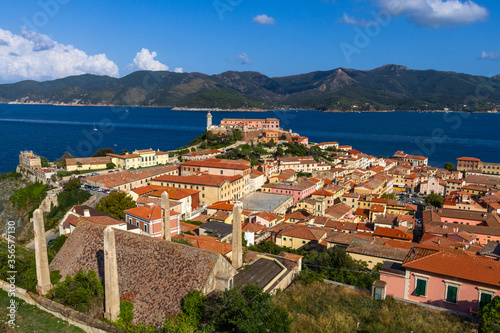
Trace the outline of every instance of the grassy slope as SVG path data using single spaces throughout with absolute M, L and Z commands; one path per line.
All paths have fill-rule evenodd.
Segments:
M 7 306 L 9 305 L 10 300 L 6 292 L 0 289 L 0 316 L 3 320 L 0 320 L 0 332 L 24 332 L 28 333 L 39 332 L 54 332 L 63 333 L 70 332 L 75 333 L 84 332 L 84 331 L 74 326 L 69 325 L 68 323 L 52 315 L 22 301 L 23 300 L 15 299 L 20 303 L 16 317 L 16 327 L 11 328 L 10 326 L 6 325 Z
M 391 299 L 384 301 L 375 301 L 366 293 L 316 282 L 310 285 L 305 285 L 297 283 L 285 292 L 280 294 L 276 297 L 275 302 L 283 306 L 290 314 L 293 319 L 290 332 L 302 333 L 345 332 L 425 332 L 429 333 L 436 332 L 470 332 L 475 327 L 463 319 L 443 312 L 428 310 L 418 306 L 395 301 Z

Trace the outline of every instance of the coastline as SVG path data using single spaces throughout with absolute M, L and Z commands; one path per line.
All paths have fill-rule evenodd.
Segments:
M 207 108 L 188 108 L 173 106 L 154 106 L 132 105 L 95 104 L 60 103 L 50 103 L 32 102 L 28 103 L 18 102 L 0 102 L 0 105 L 43 105 L 56 106 L 95 107 L 103 107 L 132 108 L 170 109 L 174 111 L 211 112 L 270 112 L 277 111 L 279 112 L 316 111 L 327 113 L 379 113 L 402 112 L 429 113 L 439 112 L 442 113 L 465 113 L 496 114 L 500 114 L 500 111 L 495 110 L 479 111 L 474 112 L 458 110 L 397 110 L 393 109 L 389 110 L 366 110 L 362 111 L 358 110 L 331 110 L 303 109 L 299 108 L 293 109 L 245 109 L 247 108 L 233 109 Z

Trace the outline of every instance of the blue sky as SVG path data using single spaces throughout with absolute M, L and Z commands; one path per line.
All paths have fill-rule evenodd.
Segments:
M 13 82 L 25 79 L 43 80 L 85 73 L 105 74 L 120 77 L 139 69 L 182 71 L 187 72 L 220 73 L 227 70 L 258 71 L 269 76 L 282 76 L 343 67 L 362 69 L 370 69 L 390 63 L 400 64 L 413 69 L 435 69 L 490 76 L 500 74 L 500 46 L 498 42 L 500 34 L 500 5 L 498 1 L 420 0 L 307 0 L 271 1 L 251 0 L 193 0 L 187 1 L 115 0 L 4 0 L 0 14 L 0 82 Z

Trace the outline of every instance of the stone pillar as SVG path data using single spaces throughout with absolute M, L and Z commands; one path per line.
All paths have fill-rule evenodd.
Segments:
M 37 290 L 40 295 L 45 295 L 52 287 L 50 280 L 50 275 L 48 259 L 46 240 L 44 226 L 44 222 L 42 210 L 38 209 L 34 213 L 33 217 L 34 231 L 34 238 L 35 250 L 36 266 L 37 286 Z
M 161 206 L 163 214 L 162 225 L 161 229 L 162 231 L 162 239 L 170 241 L 171 239 L 171 231 L 170 214 L 169 197 L 167 192 L 163 192 L 161 196 Z
M 120 312 L 119 286 L 115 240 L 115 234 L 112 227 L 108 226 L 104 231 L 104 272 L 105 286 L 104 284 L 105 292 L 105 312 L 104 317 L 112 322 L 116 321 Z
M 232 264 L 234 268 L 238 269 L 242 266 L 243 262 L 242 255 L 242 223 L 241 219 L 242 215 L 242 207 L 240 203 L 235 203 L 233 210 L 233 222 L 232 227 L 233 225 L 232 240 Z

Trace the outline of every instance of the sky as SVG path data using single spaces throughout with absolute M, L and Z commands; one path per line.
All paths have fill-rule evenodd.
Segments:
M 182 1 L 160 0 L 3 0 L 0 15 L 0 84 L 29 79 L 40 81 L 87 73 L 122 77 L 136 70 L 162 70 L 216 74 L 230 70 L 260 72 L 271 77 L 293 75 L 341 67 L 368 70 L 388 64 L 396 64 L 422 70 L 431 69 L 489 76 L 500 74 L 500 2 L 496 0 L 465 1 L 461 0 L 287 0 L 188 0 Z

